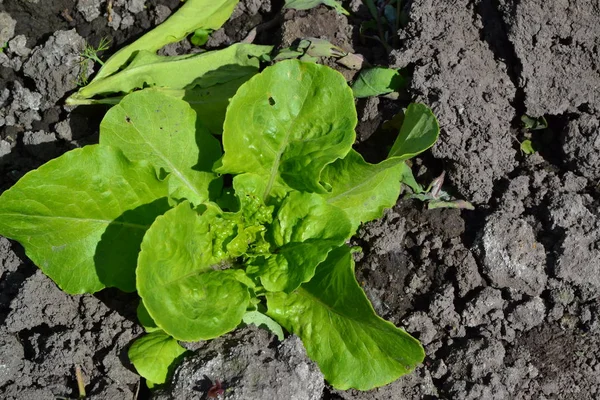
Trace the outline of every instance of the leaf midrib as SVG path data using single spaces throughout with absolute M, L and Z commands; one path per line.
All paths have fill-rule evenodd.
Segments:
M 364 324 L 373 325 L 362 319 L 358 319 L 354 317 L 347 315 L 337 311 L 329 305 L 324 302 L 319 298 L 313 295 L 305 289 L 299 288 L 297 291 L 298 295 L 308 298 L 309 300 L 317 303 L 327 310 L 327 311 L 360 324 Z
M 283 143 L 278 150 L 273 164 L 271 168 L 270 173 L 269 180 L 262 200 L 266 202 L 274 183 L 277 174 L 279 169 L 281 158 L 288 144 L 288 141 L 291 135 L 291 129 L 288 129 L 285 139 L 282 143 Z
M 385 179 L 380 179 L 376 186 L 374 186 L 369 182 L 382 174 L 386 174 L 392 169 L 396 167 L 402 161 L 399 161 L 398 164 L 387 167 L 381 168 L 374 172 L 370 173 L 368 178 L 363 180 L 364 181 L 358 184 L 359 185 L 352 186 L 348 189 L 332 197 L 327 198 L 327 203 L 332 203 L 336 201 L 340 198 L 342 198 L 354 193 L 360 193 L 364 192 L 364 187 L 369 187 L 368 191 L 376 191 L 372 188 L 374 187 L 378 188 Z M 382 164 L 389 160 L 383 160 Z M 375 164 L 376 166 L 379 164 Z
M 343 191 L 336 195 L 327 199 L 327 203 L 331 204 L 336 202 L 338 199 L 343 198 L 355 193 L 363 193 L 365 187 L 368 187 L 367 191 L 372 191 L 373 187 L 379 187 L 381 180 L 376 184 L 378 185 L 373 186 L 370 180 L 372 179 L 381 173 L 386 171 L 384 169 L 383 171 L 379 171 L 369 177 L 369 179 L 365 180 L 361 183 L 357 185 L 352 186 L 347 190 Z
M 55 219 L 71 221 L 79 221 L 110 225 L 120 225 L 126 227 L 130 227 L 145 230 L 149 229 L 150 225 L 145 225 L 132 223 L 113 220 L 108 220 L 93 218 L 74 217 L 62 216 L 39 215 L 25 214 L 4 213 L 0 214 L 0 215 L 5 216 L 11 217 L 30 218 L 51 219 Z
M 292 133 L 292 128 L 295 124 L 295 122 L 302 113 L 306 103 L 306 101 L 311 91 L 305 91 L 301 106 L 298 112 L 290 122 L 288 125 L 287 132 L 284 140 L 278 150 L 273 164 L 271 168 L 270 173 L 269 179 L 263 198 L 264 201 L 266 201 L 270 192 L 272 188 L 279 169 L 281 158 L 283 154 L 289 143 L 289 139 Z M 311 87 L 314 80 L 310 74 L 306 74 L 301 71 L 303 78 L 307 77 L 310 78 L 310 82 L 306 87 Z
M 146 144 L 165 162 L 170 169 L 170 172 L 174 174 L 189 188 L 200 198 L 204 197 L 188 179 L 181 173 L 179 169 L 175 167 L 165 155 L 156 148 L 154 146 L 141 132 L 137 127 L 135 123 L 131 120 L 130 122 L 135 131 L 138 133 L 139 137 L 143 139 Z M 122 109 L 127 115 L 127 111 L 123 108 Z
M 327 310 L 330 320 L 331 318 L 330 314 L 334 314 L 345 319 L 349 320 L 353 323 L 357 324 L 360 326 L 365 326 L 369 329 L 373 329 L 388 334 L 399 334 L 396 332 L 391 332 L 387 326 L 387 330 L 377 324 L 373 324 L 370 320 L 359 319 L 340 313 L 327 304 L 304 289 L 298 289 L 297 294 L 317 303 Z M 387 356 L 385 349 L 382 348 L 376 340 L 371 341 L 378 347 L 381 353 L 403 365 L 410 365 L 410 362 L 392 357 Z M 381 319 L 375 313 L 374 309 L 370 309 L 377 319 Z M 380 322 L 389 323 L 391 322 L 383 320 Z M 365 327 L 361 329 L 365 332 Z M 400 332 L 404 332 L 401 329 Z

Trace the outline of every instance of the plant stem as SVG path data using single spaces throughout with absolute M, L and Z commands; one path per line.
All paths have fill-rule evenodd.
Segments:
M 81 368 L 77 365 L 75 369 L 76 377 L 78 388 L 79 394 L 79 398 L 82 399 L 86 397 L 85 384 L 85 383 L 82 372 L 81 373 Z

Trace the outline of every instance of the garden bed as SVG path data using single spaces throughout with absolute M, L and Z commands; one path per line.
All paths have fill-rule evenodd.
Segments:
M 127 359 L 128 346 L 144 332 L 136 318 L 137 297 L 108 288 L 94 295 L 71 296 L 63 292 L 28 260 L 19 244 L 0 237 L 0 398 L 13 399 L 77 398 L 76 366 L 83 371 L 88 397 L 100 399 L 161 398 L 205 398 L 217 380 L 222 382 L 226 398 L 321 399 L 541 399 L 592 399 L 600 397 L 600 127 L 599 11 L 590 0 L 551 4 L 543 1 L 408 1 L 402 9 L 406 21 L 390 54 L 376 39 L 360 37 L 360 25 L 371 18 L 361 1 L 344 2 L 350 18 L 324 6 L 305 11 L 281 10 L 282 2 L 241 1 L 230 20 L 208 40 L 208 48 L 219 48 L 244 40 L 255 26 L 259 27 L 254 43 L 288 47 L 298 38 L 317 37 L 365 57 L 371 64 L 403 69 L 411 78 L 399 99 L 376 97 L 358 100 L 357 148 L 371 161 L 383 159 L 394 140 L 376 129 L 413 100 L 430 106 L 441 123 L 440 139 L 432 149 L 413 160 L 413 172 L 424 185 L 445 171 L 445 191 L 473 203 L 475 210 L 430 209 L 415 199 L 402 199 L 380 219 L 362 226 L 352 243 L 363 248 L 357 256 L 356 276 L 378 314 L 420 339 L 427 358 L 415 371 L 384 387 L 365 392 L 336 390 L 328 386 L 295 335 L 280 341 L 269 332 L 249 326 L 209 342 L 185 344 L 193 353 L 177 367 L 171 384 L 150 392 Z M 113 0 L 74 1 L 3 0 L 0 5 L 0 55 L 0 192 L 9 188 L 27 172 L 73 148 L 98 142 L 98 126 L 108 106 L 65 106 L 65 100 L 95 67 L 79 58 L 87 42 L 96 46 L 104 36 L 112 41 L 104 58 L 162 21 L 179 5 L 178 1 Z M 546 118 L 546 129 L 526 129 L 521 117 Z M 169 45 L 164 54 L 183 54 L 192 51 L 190 43 Z M 357 72 L 324 60 L 351 81 Z M 530 139 L 535 152 L 528 154 L 520 144 Z

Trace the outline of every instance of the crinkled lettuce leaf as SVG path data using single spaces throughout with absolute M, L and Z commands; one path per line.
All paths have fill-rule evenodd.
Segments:
M 251 282 L 240 269 L 235 269 L 226 246 L 236 235 L 237 223 L 223 217 L 223 213 L 214 206 L 207 208 L 202 214 L 191 208 L 190 202 L 183 202 L 157 219 L 144 237 L 139 255 L 137 272 L 137 284 L 138 292 L 149 314 L 158 327 L 179 340 L 194 341 L 211 339 L 233 330 L 242 320 L 250 301 L 250 294 L 248 286 Z
M 295 190 L 324 193 L 328 190 L 320 181 L 320 175 L 325 166 L 346 155 L 350 150 L 355 138 L 354 126 L 358 123 L 351 90 L 341 74 L 325 66 L 293 60 L 286 60 L 266 69 L 241 86 L 228 107 L 224 127 L 223 142 L 225 154 L 216 166 L 215 172 L 233 174 L 251 173 L 261 176 L 267 183 L 263 198 L 267 198 L 275 185 L 283 185 Z
M 269 232 L 269 240 L 271 244 L 271 255 L 251 261 L 248 270 L 249 274 L 259 276 L 263 286 L 269 291 L 281 291 L 290 292 L 296 289 L 303 283 L 311 279 L 318 264 L 325 260 L 329 251 L 345 242 L 351 235 L 352 226 L 343 210 L 329 204 L 319 195 L 294 191 L 289 194 L 278 211 Z

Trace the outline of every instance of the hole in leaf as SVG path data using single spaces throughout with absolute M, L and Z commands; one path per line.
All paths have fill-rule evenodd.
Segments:
M 275 105 L 275 100 L 271 97 L 270 96 L 268 100 L 270 102 L 268 103 L 272 106 Z

